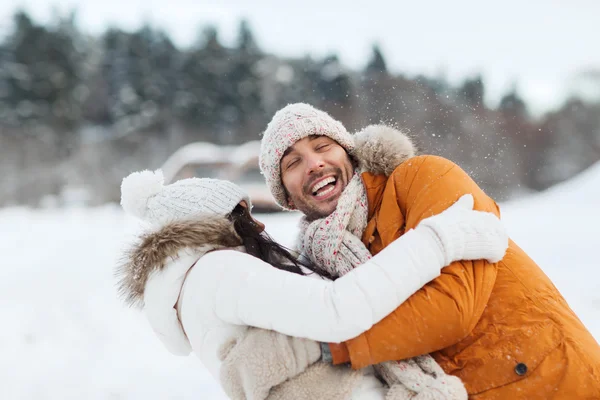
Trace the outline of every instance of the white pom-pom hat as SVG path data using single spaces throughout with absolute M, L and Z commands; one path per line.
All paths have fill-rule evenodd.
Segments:
M 153 224 L 164 224 L 175 220 L 192 217 L 201 214 L 209 214 L 227 216 L 241 201 L 245 201 L 251 209 L 251 202 L 248 196 L 240 187 L 229 181 L 209 178 L 193 178 L 183 179 L 169 185 L 164 185 L 164 178 L 161 170 L 151 171 L 145 170 L 143 171 L 135 172 L 123 179 L 121 186 L 121 205 L 126 212 Z

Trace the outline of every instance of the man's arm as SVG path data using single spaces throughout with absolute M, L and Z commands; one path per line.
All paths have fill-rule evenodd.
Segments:
M 493 288 L 497 272 L 497 266 L 485 260 L 454 262 L 442 270 L 442 274 L 419 290 L 389 315 L 366 332 L 340 345 L 331 345 L 334 363 L 350 362 L 355 369 L 385 361 L 404 359 L 446 348 L 462 340 L 470 333 L 481 317 Z M 500 214 L 496 203 L 486 195 L 464 171 L 448 160 L 433 156 L 420 156 L 407 161 L 395 170 L 385 191 L 385 196 L 394 196 L 406 220 L 405 232 L 414 227 L 423 219 L 441 212 L 452 204 L 463 194 L 471 193 L 475 200 L 475 209 Z M 392 221 L 385 221 L 377 226 L 382 226 L 384 231 L 379 232 L 382 237 L 386 237 L 385 229 L 397 229 Z M 380 213 L 380 219 L 385 220 L 386 216 Z

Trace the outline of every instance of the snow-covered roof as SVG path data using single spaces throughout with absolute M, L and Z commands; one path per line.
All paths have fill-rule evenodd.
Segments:
M 172 154 L 166 161 L 161 168 L 165 177 L 166 182 L 170 182 L 178 171 L 184 166 L 191 163 L 213 163 L 228 162 L 227 158 L 224 159 L 222 148 L 212 143 L 204 142 L 195 142 L 182 147 Z
M 180 148 L 170 156 L 161 168 L 165 177 L 165 182 L 171 182 L 177 173 L 185 166 L 191 164 L 230 164 L 240 166 L 250 163 L 256 163 L 260 149 L 260 141 L 250 141 L 238 146 L 222 146 L 207 142 L 197 142 L 188 144 Z

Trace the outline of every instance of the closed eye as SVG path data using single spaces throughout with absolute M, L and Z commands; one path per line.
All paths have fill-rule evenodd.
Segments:
M 317 146 L 315 150 L 318 151 L 326 151 L 330 146 L 329 142 L 324 144 L 321 144 Z
M 286 163 L 286 167 L 285 168 L 286 170 L 294 166 L 298 163 L 299 159 L 298 158 L 294 158 Z

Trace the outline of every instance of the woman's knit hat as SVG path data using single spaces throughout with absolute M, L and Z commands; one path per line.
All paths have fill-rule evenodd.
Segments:
M 281 180 L 280 162 L 285 151 L 299 140 L 312 135 L 320 135 L 327 136 L 334 140 L 350 153 L 354 148 L 354 138 L 341 123 L 325 112 L 303 103 L 296 103 L 288 105 L 276 113 L 263 134 L 259 159 L 261 171 L 265 178 L 268 186 L 277 203 L 285 209 L 289 209 L 286 193 Z
M 156 225 L 161 225 L 175 220 L 194 216 L 200 214 L 209 214 L 227 216 L 244 199 L 250 209 L 251 205 L 249 197 L 241 188 L 230 181 L 206 178 L 193 178 L 183 179 L 165 186 L 162 170 L 153 171 L 144 170 L 139 172 L 135 172 L 123 179 L 121 187 L 121 205 L 126 212 L 137 217 Z

